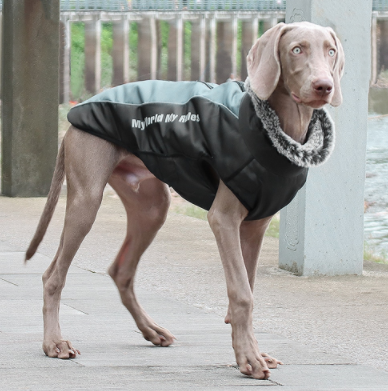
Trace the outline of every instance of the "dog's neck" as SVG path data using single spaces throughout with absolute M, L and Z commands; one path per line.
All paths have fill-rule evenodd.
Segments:
M 311 120 L 314 109 L 304 105 L 298 104 L 294 101 L 286 89 L 282 80 L 279 80 L 277 87 L 268 100 L 271 107 L 275 111 L 279 118 L 282 130 L 289 136 L 296 141 L 302 144 L 305 142 L 309 124 Z

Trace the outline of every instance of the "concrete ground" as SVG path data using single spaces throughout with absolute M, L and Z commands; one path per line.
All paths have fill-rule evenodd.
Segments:
M 224 277 L 215 243 L 207 222 L 172 213 L 140 265 L 136 286 L 141 303 L 156 321 L 171 330 L 178 339 L 174 346 L 167 348 L 154 347 L 142 339 L 130 317 L 120 303 L 116 288 L 105 272 L 120 247 L 125 231 L 125 216 L 119 200 L 112 193 L 107 193 L 92 231 L 86 239 L 73 262 L 62 297 L 61 322 L 63 333 L 83 354 L 76 359 L 64 361 L 46 358 L 41 350 L 42 330 L 41 308 L 42 300 L 41 275 L 54 255 L 59 240 L 65 208 L 65 198 L 61 198 L 48 232 L 36 255 L 25 268 L 22 262 L 25 250 L 32 236 L 44 204 L 45 199 L 16 199 L 0 197 L 0 390 L 189 390 L 247 390 L 259 386 L 270 386 L 285 390 L 388 390 L 388 265 L 365 263 L 364 276 L 304 278 L 277 269 L 277 239 L 266 238 L 256 282 L 254 321 L 260 348 L 283 361 L 285 365 L 273 371 L 269 381 L 257 381 L 239 374 L 235 364 L 230 335 L 230 327 L 222 322 L 227 306 Z

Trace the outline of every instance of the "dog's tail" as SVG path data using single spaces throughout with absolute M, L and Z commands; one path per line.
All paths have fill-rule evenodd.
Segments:
M 64 146 L 64 142 L 62 141 L 58 154 L 54 173 L 48 196 L 45 206 L 33 238 L 26 252 L 25 261 L 26 263 L 34 255 L 46 232 L 49 224 L 53 215 L 56 205 L 58 201 L 62 185 L 65 175 L 65 166 L 64 162 L 65 158 Z

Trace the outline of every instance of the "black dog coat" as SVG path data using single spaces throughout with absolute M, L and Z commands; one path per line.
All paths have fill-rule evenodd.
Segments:
M 127 84 L 107 90 L 74 107 L 68 114 L 68 121 L 77 128 L 107 140 L 138 156 L 156 177 L 170 186 L 185 199 L 207 210 L 211 207 L 215 197 L 220 178 L 249 211 L 247 220 L 257 220 L 272 215 L 288 204 L 306 181 L 308 167 L 321 164 L 328 158 L 333 147 L 334 138 L 332 122 L 324 110 L 315 110 L 309 126 L 306 143 L 302 145 L 294 141 L 281 130 L 278 117 L 266 101 L 259 100 L 250 88 L 248 80 L 245 88 L 242 82 L 228 82 L 220 85 L 192 82 L 145 81 Z

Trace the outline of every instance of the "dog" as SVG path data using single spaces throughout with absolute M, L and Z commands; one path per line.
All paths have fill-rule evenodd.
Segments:
M 260 351 L 252 327 L 253 291 L 258 258 L 265 231 L 274 213 L 289 203 L 306 180 L 308 168 L 321 164 L 329 157 L 334 145 L 333 125 L 323 107 L 326 103 L 337 107 L 342 101 L 340 82 L 344 67 L 344 53 L 340 42 L 333 30 L 305 22 L 289 24 L 280 23 L 263 34 L 252 47 L 247 57 L 248 77 L 246 84 L 231 82 L 219 86 L 198 82 L 141 82 L 115 88 L 75 107 L 69 112 L 70 127 L 60 147 L 49 195 L 35 234 L 26 253 L 26 262 L 33 256 L 42 240 L 55 208 L 65 176 L 68 189 L 66 215 L 59 248 L 52 262 L 42 277 L 44 289 L 44 331 L 43 350 L 48 357 L 75 358 L 79 352 L 70 342 L 62 338 L 59 322 L 59 304 L 68 269 L 81 243 L 91 228 L 102 199 L 104 187 L 108 183 L 114 188 L 124 205 L 127 215 L 127 233 L 122 246 L 108 272 L 116 284 L 124 305 L 132 315 L 144 338 L 155 345 L 168 346 L 174 342 L 173 334 L 153 321 L 139 304 L 134 293 L 134 277 L 139 260 L 165 221 L 170 201 L 169 184 L 187 199 L 207 209 L 209 224 L 215 236 L 226 277 L 229 306 L 225 321 L 232 325 L 232 343 L 240 372 L 258 379 L 269 379 L 271 369 L 282 363 Z M 176 98 L 180 104 L 175 114 L 170 102 L 156 102 L 165 95 L 181 95 Z M 115 138 L 113 134 L 123 127 L 131 128 L 131 133 L 120 134 Z M 156 106 L 159 111 L 147 112 Z

